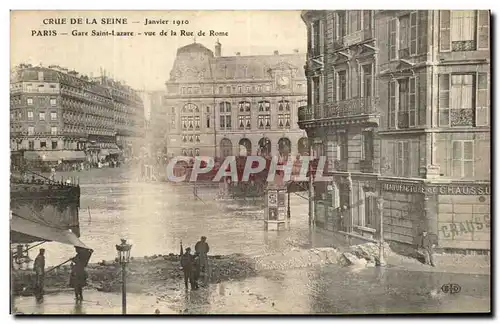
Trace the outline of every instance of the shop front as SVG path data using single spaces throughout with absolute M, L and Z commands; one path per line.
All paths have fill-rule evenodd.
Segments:
M 382 180 L 380 183 L 381 191 L 385 201 L 384 208 L 384 237 L 389 240 L 410 244 L 416 244 L 420 235 L 424 230 L 438 236 L 438 248 L 444 251 L 465 250 L 490 251 L 490 222 L 491 218 L 490 205 L 490 183 L 469 183 L 465 182 L 441 183 L 436 182 L 432 183 Z

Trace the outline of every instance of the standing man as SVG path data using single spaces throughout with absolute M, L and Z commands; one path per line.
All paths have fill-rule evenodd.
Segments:
M 436 241 L 434 235 L 430 235 L 424 230 L 421 235 L 420 241 L 418 247 L 421 249 L 425 259 L 425 264 L 428 264 L 434 267 L 435 267 L 435 264 L 433 258 L 434 249 L 436 246 Z
M 44 291 L 43 290 L 44 286 L 45 266 L 45 258 L 44 254 L 45 252 L 45 248 L 44 250 L 43 248 L 39 250 L 39 253 L 34 262 L 34 271 L 36 276 L 35 283 L 35 296 L 38 301 L 42 300 Z
M 208 258 L 207 254 L 209 253 L 209 246 L 207 242 L 206 241 L 207 238 L 204 236 L 202 236 L 200 241 L 197 242 L 195 246 L 195 251 L 199 254 L 201 269 L 205 274 L 207 274 L 209 269 L 208 264 Z
M 185 250 L 185 252 L 181 257 L 181 266 L 183 270 L 184 274 L 184 278 L 185 288 L 188 289 L 188 281 L 191 285 L 191 289 L 196 289 L 195 287 L 193 270 L 194 264 L 194 259 L 190 252 L 191 252 L 191 248 L 187 247 Z

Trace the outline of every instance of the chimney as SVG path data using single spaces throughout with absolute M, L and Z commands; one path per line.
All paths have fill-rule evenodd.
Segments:
M 215 44 L 215 55 L 216 57 L 220 57 L 221 55 L 221 44 L 217 38 L 217 40 Z
M 234 53 L 237 55 L 235 56 L 240 56 L 241 53 L 239 52 Z
M 275 50 L 274 53 L 274 55 L 279 55 L 279 51 Z
M 294 49 L 293 51 L 296 55 L 297 53 L 298 55 L 299 51 L 298 49 Z

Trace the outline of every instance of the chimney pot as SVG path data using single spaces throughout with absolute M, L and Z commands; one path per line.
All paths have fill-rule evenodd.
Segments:
M 240 56 L 240 52 L 236 52 L 236 56 Z
M 279 51 L 275 50 L 274 53 L 274 55 L 279 55 Z

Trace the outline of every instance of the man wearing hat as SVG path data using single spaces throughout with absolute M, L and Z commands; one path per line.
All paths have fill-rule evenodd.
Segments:
M 206 241 L 207 238 L 204 236 L 202 236 L 200 241 L 197 242 L 195 246 L 195 251 L 199 254 L 201 269 L 206 275 L 208 271 L 208 257 L 207 255 L 209 251 L 209 246 L 207 242 Z
M 193 255 L 191 255 L 191 249 L 192 248 L 188 247 L 185 249 L 185 253 L 181 256 L 181 264 L 184 274 L 184 278 L 185 288 L 188 289 L 188 281 L 191 285 L 191 289 L 196 289 L 196 285 L 194 281 L 194 275 L 193 271 L 194 261 Z

